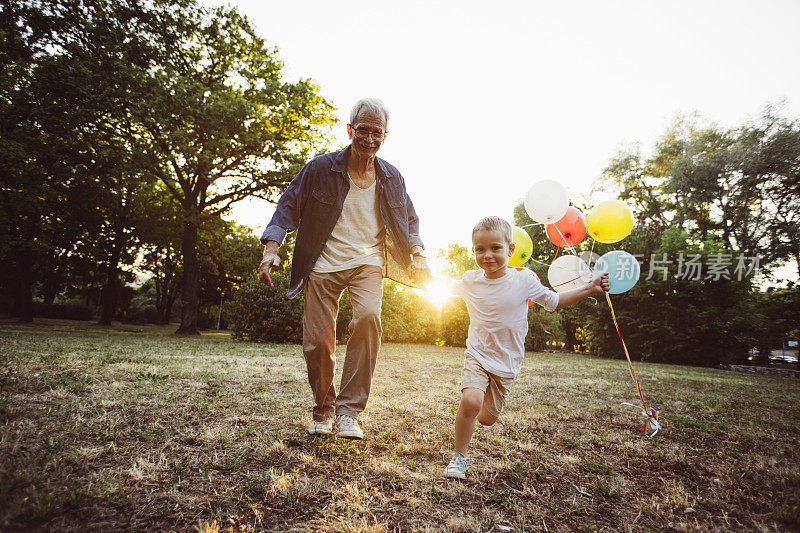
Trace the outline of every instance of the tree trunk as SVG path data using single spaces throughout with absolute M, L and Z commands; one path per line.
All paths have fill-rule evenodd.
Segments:
M 565 348 L 569 351 L 574 351 L 577 346 L 577 341 L 575 333 L 575 325 L 572 320 L 566 319 L 562 316 L 562 324 L 564 328 L 565 334 Z
M 17 288 L 16 299 L 14 306 L 15 310 L 20 322 L 33 322 L 33 275 L 32 271 L 33 267 L 33 259 L 29 250 L 22 250 L 20 253 L 20 271 L 19 284 Z
M 175 300 L 177 296 L 178 292 L 178 284 L 175 279 L 171 279 L 169 286 L 167 295 L 166 299 L 165 318 L 165 324 L 169 322 L 171 318 Z
M 45 278 L 41 290 L 42 296 L 44 303 L 49 304 L 53 303 L 60 288 L 63 277 L 60 258 L 51 256 L 48 260 L 46 269 L 44 273 Z
M 102 290 L 101 297 L 101 313 L 98 324 L 103 325 L 111 325 L 117 307 L 118 287 L 118 268 L 110 262 L 107 269 L 107 278 L 105 286 Z
M 197 328 L 199 277 L 199 268 L 197 247 L 198 235 L 198 216 L 192 213 L 185 218 L 182 242 L 182 253 L 184 266 L 182 287 L 181 292 L 182 310 L 181 325 L 175 334 L 184 335 L 200 335 Z
M 800 253 L 796 252 L 792 254 L 796 264 L 798 270 L 798 274 L 800 277 Z M 798 363 L 800 363 L 800 357 L 798 357 Z
M 119 269 L 118 267 L 125 239 L 120 235 L 122 230 L 117 231 L 118 236 L 112 250 L 107 267 L 106 284 L 102 291 L 101 300 L 102 309 L 100 318 L 98 324 L 103 325 L 111 325 L 118 304 L 119 288 Z

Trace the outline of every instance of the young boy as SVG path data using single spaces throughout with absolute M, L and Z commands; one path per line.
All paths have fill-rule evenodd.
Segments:
M 501 414 L 510 387 L 520 370 L 524 354 L 524 341 L 528 328 L 527 315 L 528 301 L 532 300 L 551 311 L 569 306 L 591 295 L 609 290 L 608 273 L 599 275 L 588 285 L 568 292 L 558 293 L 545 287 L 530 270 L 507 268 L 508 261 L 514 250 L 511 225 L 501 218 L 492 216 L 481 219 L 472 231 L 473 251 L 476 262 L 481 269 L 466 272 L 460 281 L 453 282 L 452 292 L 466 301 L 470 319 L 467 346 L 461 380 L 462 396 L 455 423 L 454 455 L 444 472 L 444 477 L 465 479 L 468 464 L 467 451 L 477 421 L 486 426 L 493 425 Z

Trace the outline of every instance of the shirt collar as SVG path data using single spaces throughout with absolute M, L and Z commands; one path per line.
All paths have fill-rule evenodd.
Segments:
M 331 170 L 345 175 L 347 171 L 347 158 L 351 147 L 349 146 L 343 150 L 333 153 L 333 161 L 331 166 Z M 390 178 L 391 174 L 387 170 L 385 162 L 376 156 L 376 171 L 379 176 L 383 178 Z

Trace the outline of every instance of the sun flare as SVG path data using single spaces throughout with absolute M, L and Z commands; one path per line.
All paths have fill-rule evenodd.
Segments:
M 440 309 L 452 296 L 451 292 L 448 289 L 448 283 L 444 281 L 432 281 L 432 282 L 425 284 L 425 295 L 436 309 Z

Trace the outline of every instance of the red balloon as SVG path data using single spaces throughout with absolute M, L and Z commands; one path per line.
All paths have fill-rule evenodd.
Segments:
M 587 232 L 586 217 L 575 207 L 569 206 L 566 213 L 557 223 L 546 225 L 546 233 L 549 240 L 557 246 L 562 248 L 573 247 L 580 243 L 585 237 Z

